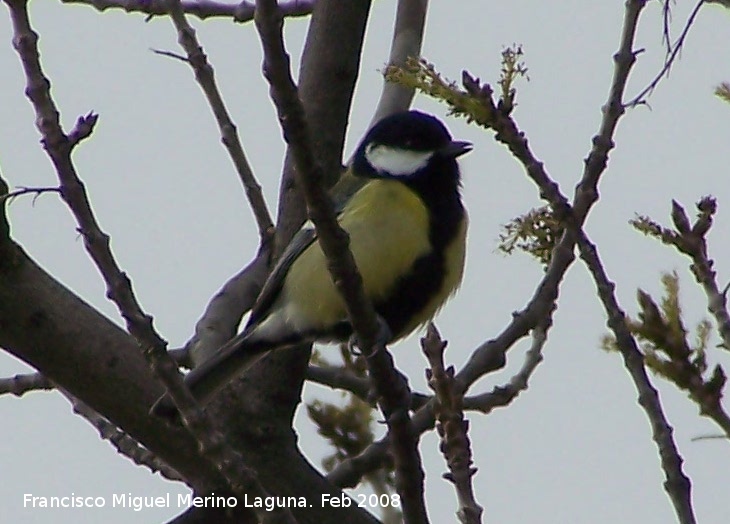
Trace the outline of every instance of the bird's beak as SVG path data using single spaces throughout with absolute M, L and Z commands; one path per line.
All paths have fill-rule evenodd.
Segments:
M 451 142 L 439 149 L 439 153 L 444 156 L 452 158 L 456 158 L 472 150 L 473 147 L 471 142 L 466 141 L 451 141 Z

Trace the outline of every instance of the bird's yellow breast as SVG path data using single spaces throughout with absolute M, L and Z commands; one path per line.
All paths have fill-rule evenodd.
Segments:
M 372 180 L 356 193 L 347 204 L 340 217 L 339 223 L 350 236 L 350 247 L 362 278 L 366 295 L 374 302 L 387 298 L 401 277 L 408 273 L 416 259 L 428 253 L 431 249 L 429 238 L 429 215 L 426 206 L 416 193 L 398 181 L 386 180 Z M 325 329 L 347 318 L 345 307 L 328 271 L 326 261 L 318 242 L 314 242 L 299 256 L 290 269 L 285 280 L 281 301 L 290 309 L 287 315 L 294 324 L 315 326 Z

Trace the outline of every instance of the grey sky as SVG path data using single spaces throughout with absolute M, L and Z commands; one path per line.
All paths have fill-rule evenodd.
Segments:
M 254 223 L 204 98 L 185 64 L 150 53 L 150 48 L 178 51 L 171 22 L 160 18 L 145 24 L 141 16 L 35 0 L 30 9 L 40 40 L 42 60 L 67 130 L 79 115 L 95 109 L 102 117 L 92 138 L 76 150 L 75 159 L 102 227 L 112 238 L 112 247 L 143 305 L 173 348 L 185 342 L 210 296 L 253 255 L 258 240 Z M 486 416 L 470 414 L 475 459 L 477 500 L 485 507 L 485 521 L 497 523 L 665 523 L 675 521 L 647 421 L 619 357 L 597 349 L 605 318 L 587 271 L 578 261 L 567 274 L 543 362 L 526 392 L 508 408 Z M 730 11 L 707 5 L 700 14 L 678 62 L 645 106 L 630 111 L 620 123 L 613 153 L 600 187 L 601 200 L 588 219 L 587 232 L 597 245 L 624 309 L 634 313 L 636 287 L 658 294 L 660 272 L 676 269 L 681 277 L 684 311 L 692 326 L 706 315 L 704 298 L 678 254 L 633 231 L 626 222 L 639 211 L 667 224 L 672 197 L 693 213 L 693 203 L 707 193 L 718 197 L 720 209 L 709 241 L 721 284 L 730 280 L 730 248 L 723 239 L 730 228 L 729 142 L 730 108 L 711 95 L 714 85 L 730 78 L 730 60 L 724 49 L 730 35 Z M 531 82 L 519 84 L 515 117 L 553 178 L 572 196 L 606 99 L 623 16 L 623 2 L 432 1 L 423 55 L 454 80 L 464 67 L 487 82 L 497 78 L 502 47 L 516 42 L 524 45 Z M 23 494 L 109 496 L 118 492 L 140 495 L 186 492 L 184 486 L 165 482 L 116 454 L 56 393 L 33 393 L 21 399 L 0 398 L 0 419 L 6 422 L 0 455 L 0 517 L 7 522 L 157 522 L 181 510 L 43 510 L 23 508 Z M 475 346 L 498 333 L 528 300 L 543 272 L 538 264 L 521 255 L 506 258 L 494 252 L 500 224 L 540 203 L 537 188 L 494 137 L 451 117 L 446 122 L 456 138 L 474 141 L 475 151 L 463 159 L 464 197 L 472 219 L 464 287 L 437 320 L 449 344 L 448 359 L 459 368 Z M 275 205 L 284 145 L 264 78 L 260 76 L 261 53 L 254 26 L 192 20 L 213 65 L 247 153 L 271 207 Z M 29 196 L 9 207 L 14 236 L 37 262 L 117 323 L 119 318 L 77 235 L 70 213 L 55 196 L 45 195 L 33 207 Z M 702 524 L 730 522 L 730 447 L 725 440 L 690 442 L 694 436 L 719 433 L 681 393 L 655 379 L 693 486 L 696 515 Z M 0 169 L 12 186 L 54 185 L 55 173 L 41 148 L 11 36 L 6 8 L 0 10 Z M 349 154 L 365 130 L 380 94 L 382 67 L 387 58 L 395 2 L 374 2 L 345 155 Z M 645 48 L 630 80 L 628 93 L 637 93 L 657 72 L 663 61 L 661 4 L 652 1 L 643 14 L 638 45 Z M 421 441 L 428 475 L 427 494 L 432 522 L 454 522 L 455 499 L 451 485 L 440 478 L 446 468 L 432 433 Z M 393 349 L 398 366 L 408 374 L 415 389 L 425 391 L 424 361 L 414 335 Z M 303 448 L 316 466 L 326 449 L 301 413 L 297 425 Z M 475 393 L 506 381 L 522 361 L 525 345 L 510 352 L 508 368 L 477 383 Z M 285 24 L 289 49 L 297 63 L 308 19 L 296 19 Z M 28 367 L 0 353 L 0 377 L 29 371 Z M 676 36 L 693 4 L 679 0 L 674 12 Z M 446 108 L 419 96 L 413 105 L 444 118 Z M 307 399 L 323 392 L 309 386 Z

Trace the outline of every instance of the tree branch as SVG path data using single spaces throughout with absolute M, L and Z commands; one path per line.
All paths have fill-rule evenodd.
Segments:
M 692 524 L 696 523 L 691 502 L 691 482 L 682 470 L 682 459 L 672 437 L 673 430 L 663 413 L 658 393 L 651 383 L 645 369 L 643 356 L 639 349 L 635 339 L 629 330 L 626 317 L 615 296 L 615 284 L 609 280 L 598 254 L 596 246 L 592 244 L 582 230 L 578 242 L 581 257 L 591 273 L 595 282 L 598 294 L 607 314 L 607 324 L 616 337 L 617 346 L 623 358 L 625 366 L 630 375 L 638 393 L 638 402 L 644 410 L 652 428 L 653 438 L 657 445 L 663 470 L 666 476 L 664 486 L 674 506 L 680 524 Z
M 361 349 L 366 356 L 371 377 L 380 397 L 379 401 L 393 438 L 393 450 L 396 466 L 396 486 L 401 498 L 406 523 L 428 522 L 422 493 L 424 476 L 417 447 L 417 439 L 411 428 L 408 412 L 410 393 L 404 379 L 394 368 L 392 358 L 382 343 L 381 326 L 363 290 L 362 281 L 348 246 L 349 238 L 338 226 L 332 203 L 323 187 L 324 175 L 315 158 L 303 109 L 289 69 L 289 58 L 284 48 L 282 33 L 282 19 L 273 0 L 258 0 L 255 19 L 264 51 L 264 74 L 271 86 L 271 96 L 276 106 L 284 136 L 292 152 L 297 168 L 297 181 L 306 201 L 310 216 L 316 227 L 319 243 L 328 261 L 328 266 L 338 290 L 345 301 L 349 317 Z
M 422 350 L 429 362 L 430 368 L 425 371 L 429 386 L 435 393 L 434 411 L 437 419 L 437 429 L 441 442 L 440 448 L 447 462 L 449 472 L 443 476 L 453 483 L 456 489 L 459 506 L 456 512 L 461 524 L 480 524 L 483 510 L 475 499 L 472 480 L 478 469 L 473 466 L 471 444 L 468 435 L 469 423 L 464 419 L 463 406 L 463 395 L 459 393 L 454 378 L 454 367 L 445 368 L 443 357 L 447 344 L 441 337 L 434 325 L 430 323 L 425 337 L 421 339 Z
M 693 9 L 681 33 L 676 42 L 672 44 L 669 38 L 668 20 L 669 12 L 669 0 L 667 0 L 663 5 L 664 19 L 663 37 L 666 41 L 668 55 L 662 68 L 648 85 L 626 104 L 626 107 L 633 107 L 647 103 L 646 99 L 656 88 L 664 77 L 669 75 L 672 66 L 678 58 L 679 53 L 683 47 L 686 38 L 698 14 L 700 9 L 707 0 L 699 0 Z
M 324 183 L 328 188 L 340 180 L 345 138 L 355 86 L 359 71 L 365 33 L 372 0 L 351 0 L 347 2 L 336 0 L 319 0 L 313 12 L 300 64 L 298 90 L 311 132 L 310 137 L 313 142 L 325 178 Z M 280 255 L 306 218 L 306 207 L 295 179 L 295 162 L 290 148 L 288 147 L 280 186 L 276 243 L 273 251 L 275 260 Z
M 11 393 L 15 396 L 20 397 L 29 392 L 55 389 L 55 385 L 46 377 L 41 373 L 32 373 L 28 374 L 17 375 L 8 378 L 0 379 L 0 395 Z
M 130 458 L 135 464 L 146 467 L 152 472 L 158 472 L 169 480 L 185 481 L 179 474 L 173 469 L 148 450 L 143 447 L 134 439 L 101 416 L 94 410 L 67 391 L 58 387 L 40 372 L 28 374 L 20 375 L 0 380 L 0 395 L 9 393 L 19 397 L 31 391 L 52 390 L 57 389 L 71 402 L 74 412 L 85 419 L 98 430 L 101 438 L 110 442 L 120 454 Z
M 10 10 L 15 35 L 13 41 L 20 58 L 27 80 L 26 94 L 30 100 L 36 113 L 37 127 L 42 136 L 42 143 L 55 167 L 60 183 L 61 196 L 75 217 L 87 251 L 103 276 L 107 285 L 107 295 L 117 306 L 124 319 L 130 332 L 142 346 L 154 346 L 164 350 L 166 343 L 155 331 L 152 325 L 152 318 L 144 313 L 134 295 L 130 280 L 119 268 L 110 249 L 110 239 L 100 228 L 94 216 L 83 184 L 79 178 L 71 159 L 71 151 L 74 144 L 62 130 L 59 119 L 59 113 L 50 95 L 50 82 L 43 73 L 39 59 L 37 44 L 38 36 L 31 28 L 27 11 L 27 0 L 4 0 Z M 96 116 L 90 113 L 85 119 L 96 121 Z
M 629 75 L 636 58 L 633 48 L 639 16 L 645 5 L 645 0 L 628 0 L 625 5 L 625 13 L 619 49 L 614 56 L 614 72 L 607 102 L 602 109 L 603 115 L 597 135 L 593 139 L 593 145 L 585 163 L 583 174 L 576 188 L 569 217 L 569 226 L 554 249 L 544 277 L 538 285 L 533 296 L 523 310 L 513 313 L 512 321 L 497 338 L 484 343 L 472 353 L 466 365 L 457 373 L 456 378 L 465 392 L 481 376 L 504 366 L 507 352 L 517 340 L 521 339 L 542 322 L 550 321 L 557 299 L 560 284 L 567 270 L 575 259 L 574 250 L 579 231 L 592 207 L 598 200 L 597 184 L 607 165 L 608 154 L 614 146 L 613 137 L 618 122 L 625 111 L 622 101 Z M 387 436 L 372 445 L 358 457 L 342 463 L 327 476 L 337 486 L 350 486 L 355 484 L 361 475 L 380 465 L 387 449 Z M 563 202 L 559 195 L 549 196 L 558 186 L 546 176 L 540 162 L 533 162 L 529 156 L 524 155 L 528 174 L 538 185 L 549 201 Z M 434 422 L 431 402 L 415 412 L 412 420 L 414 429 L 420 433 L 432 427 Z M 508 147 L 518 150 L 526 144 L 514 143 Z M 514 137 L 522 139 L 519 133 L 513 133 Z M 478 80 L 468 77 L 476 84 Z
M 672 216 L 677 227 L 676 238 L 672 243 L 683 253 L 690 257 L 693 263 L 690 268 L 698 284 L 700 284 L 705 292 L 708 302 L 707 307 L 708 311 L 714 318 L 725 350 L 730 351 L 730 316 L 727 309 L 727 288 L 721 291 L 717 282 L 717 275 L 714 269 L 714 260 L 709 258 L 706 236 L 710 229 L 717 206 L 715 199 L 711 197 L 705 197 L 697 203 L 699 215 L 694 224 L 690 227 L 685 211 L 678 203 L 673 201 L 673 209 Z M 686 227 L 682 227 L 682 223 L 686 223 Z
M 269 273 L 269 264 L 271 243 L 261 247 L 255 258 L 241 271 L 229 279 L 213 297 L 208 304 L 203 314 L 196 324 L 194 335 L 185 345 L 185 349 L 190 356 L 191 363 L 197 364 L 203 361 L 235 335 L 237 327 L 241 321 L 242 317 L 254 304 Z
M 389 57 L 387 63 L 386 70 L 391 67 L 404 67 L 408 58 L 418 58 L 421 52 L 428 6 L 428 0 L 398 0 L 397 9 Z M 386 116 L 399 111 L 404 111 L 409 108 L 415 94 L 415 89 L 411 87 L 406 87 L 384 79 L 381 95 L 369 127 L 373 125 Z
M 523 391 L 527 391 L 529 380 L 537 367 L 543 361 L 542 350 L 547 340 L 548 325 L 539 325 L 532 330 L 532 343 L 525 356 L 524 362 L 520 370 L 505 385 L 496 387 L 490 392 L 464 398 L 463 403 L 464 409 L 480 411 L 486 415 L 498 407 L 504 407 L 508 405 Z
M 208 0 L 189 0 L 181 2 L 181 6 L 185 14 L 195 16 L 203 20 L 215 17 L 231 18 L 235 23 L 244 23 L 253 20 L 255 6 L 253 2 L 243 0 L 237 4 Z M 169 14 L 168 0 L 61 0 L 62 3 L 71 4 L 81 4 L 90 6 L 101 12 L 111 9 L 119 9 L 129 13 L 140 13 L 148 15 L 147 21 L 154 16 L 165 16 Z M 309 16 L 317 0 L 292 0 L 279 2 L 279 6 L 284 16 L 289 17 Z
M 361 378 L 341 367 L 337 366 L 329 367 L 310 365 L 307 370 L 306 379 L 312 382 L 335 389 L 346 391 L 356 396 L 365 402 L 369 403 L 373 403 L 371 384 L 369 378 Z M 410 409 L 417 410 L 428 402 L 433 396 L 412 391 Z
M 168 480 L 185 482 L 184 478 L 176 471 L 165 463 L 156 455 L 139 444 L 136 440 L 103 417 L 89 406 L 66 390 L 58 388 L 61 394 L 65 396 L 71 404 L 75 413 L 88 421 L 98 432 L 102 440 L 106 440 L 122 455 L 132 460 L 136 465 L 146 467 L 153 473 L 158 472 Z
M 165 350 L 166 342 L 158 336 L 152 325 L 152 317 L 143 312 L 133 293 L 130 280 L 120 269 L 109 247 L 109 237 L 101 231 L 92 211 L 87 195 L 71 160 L 71 150 L 75 144 L 64 134 L 59 121 L 59 114 L 50 94 L 50 83 L 43 73 L 39 59 L 37 46 L 38 36 L 31 28 L 27 11 L 27 0 L 4 0 L 9 7 L 15 33 L 14 44 L 20 56 L 27 80 L 26 93 L 36 112 L 36 122 L 42 137 L 42 142 L 54 165 L 60 181 L 61 194 L 76 219 L 86 247 L 107 285 L 107 295 L 117 306 L 130 331 L 144 351 L 152 367 L 165 384 L 174 400 L 181 405 L 184 422 L 200 443 L 203 456 L 214 463 L 237 495 L 249 493 L 259 496 L 266 496 L 255 475 L 225 443 L 221 435 L 212 429 L 212 425 L 200 411 L 195 409 L 195 401 L 183 383 L 176 366 Z M 270 514 L 259 507 L 258 515 L 260 519 L 273 517 L 279 522 L 295 522 L 287 508 Z M 91 114 L 86 118 L 95 120 L 96 116 Z
M 6 201 L 9 203 L 20 196 L 31 194 L 33 195 L 32 202 L 34 205 L 39 196 L 48 193 L 55 193 L 60 194 L 61 191 L 59 187 L 26 187 L 22 186 L 17 189 L 0 195 L 0 203 Z
M 222 141 L 230 156 L 246 192 L 247 197 L 258 227 L 262 245 L 268 244 L 268 237 L 272 236 L 274 232 L 273 223 L 262 194 L 261 187 L 257 181 L 248 162 L 235 125 L 230 116 L 216 83 L 213 67 L 208 60 L 192 26 L 186 20 L 184 11 L 180 2 L 169 2 L 169 13 L 178 33 L 178 42 L 185 51 L 188 63 L 194 71 L 196 80 L 203 91 L 214 115 L 220 131 Z

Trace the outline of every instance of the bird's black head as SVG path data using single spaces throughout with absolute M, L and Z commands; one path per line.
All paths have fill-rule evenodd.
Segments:
M 449 132 L 442 122 L 433 116 L 416 111 L 407 111 L 385 117 L 372 127 L 356 150 L 353 161 L 355 175 L 377 178 L 396 178 L 411 179 L 429 172 L 429 168 L 437 168 L 441 172 L 445 170 L 451 172 L 458 180 L 458 169 L 455 158 L 471 150 L 471 144 L 467 142 L 453 141 Z

